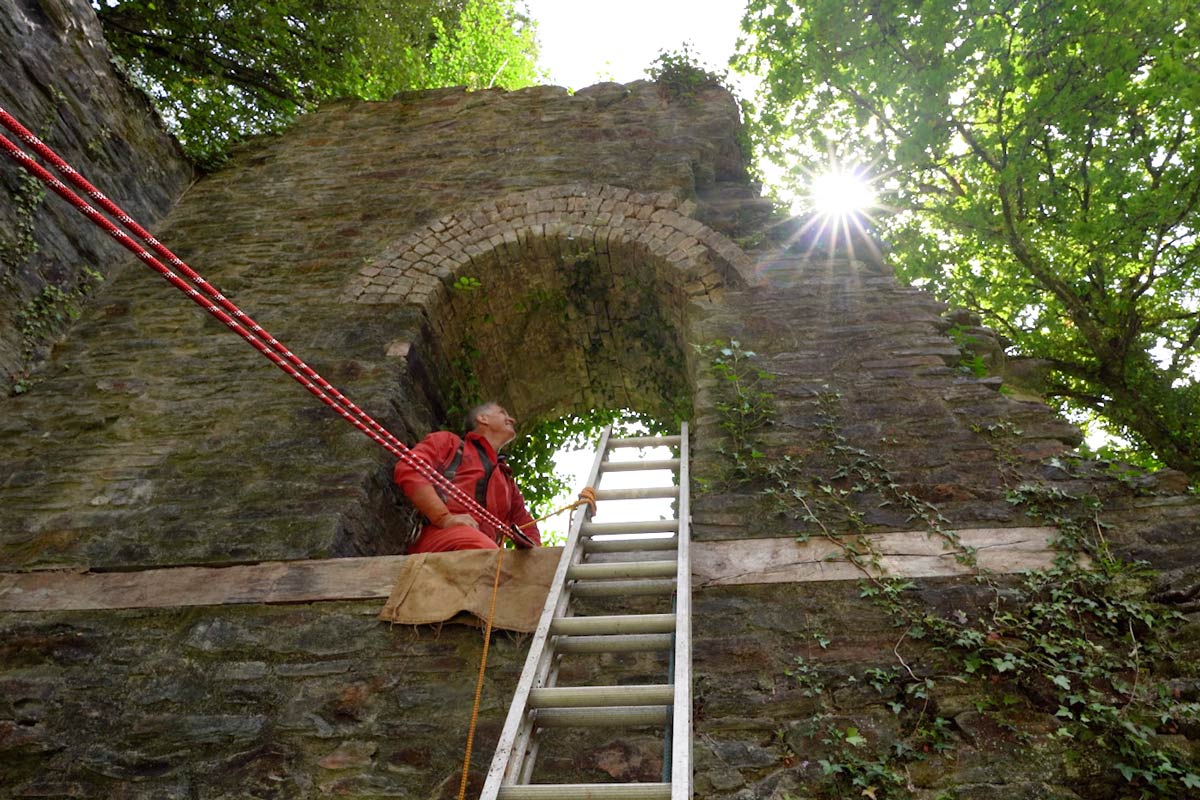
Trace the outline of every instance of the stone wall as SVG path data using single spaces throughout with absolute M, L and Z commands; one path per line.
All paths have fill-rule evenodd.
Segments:
M 655 300 L 660 278 L 683 273 L 664 255 L 642 268 L 637 243 L 613 242 L 618 271 L 624 263 L 640 277 L 609 302 L 601 285 L 585 298 L 563 283 L 565 272 L 514 274 L 521 253 L 501 263 L 489 241 L 492 272 L 473 270 L 483 290 L 457 291 L 449 271 L 383 304 L 352 302 L 348 296 L 370 266 L 388 261 L 407 240 L 450 210 L 473 212 L 479 204 L 541 185 L 561 185 L 562 177 L 690 202 L 694 210 L 707 192 L 745 185 L 743 172 L 726 162 L 736 134 L 737 110 L 724 92 L 695 103 L 669 106 L 652 84 L 602 85 L 572 95 L 547 87 L 514 93 L 435 91 L 394 103 L 335 105 L 300 121 L 290 135 L 246 151 L 227 169 L 197 184 L 172 214 L 162 240 L 334 383 L 407 442 L 445 421 L 453 379 L 477 381 L 482 394 L 502 397 L 519 417 L 590 408 L 596 395 L 626 402 L 626 387 L 646 377 L 638 363 L 614 363 L 618 351 L 605 340 L 612 318 L 646 324 L 626 298 Z M 395 501 L 389 490 L 388 456 L 273 369 L 264 359 L 146 271 L 128 271 L 107 286 L 45 371 L 40 391 L 8 400 L 0 427 L 6 442 L 0 467 L 7 474 L 0 551 L 12 567 L 83 566 L 105 568 L 398 552 Z M 526 328 L 567 313 L 593 319 L 604 312 L 604 324 L 587 324 L 596 337 L 546 360 L 513 360 L 527 344 Z M 675 353 L 677 364 L 661 379 L 686 406 L 681 322 L 686 291 L 664 288 L 662 314 L 678 328 L 655 346 Z M 486 296 L 506 308 L 449 337 L 438 333 Z M 570 233 L 540 232 L 542 265 L 561 264 Z M 712 285 L 716 260 L 695 277 Z M 590 275 L 571 260 L 570 275 Z M 562 348 L 565 336 L 546 340 Z
M 113 68 L 98 20 L 87 0 L 11 0 L 0 6 L 0 68 L 6 77 L 0 84 L 0 104 L 145 226 L 159 221 L 192 178 L 192 171 L 174 140 L 167 135 L 145 96 L 131 89 Z M 58 198 L 46 200 L 43 186 L 6 158 L 0 164 L 0 337 L 0 394 L 23 390 L 35 378 L 30 375 L 71 321 L 78 316 L 99 284 L 123 263 L 113 256 L 111 240 Z
M 1162 677 L 1184 703 L 1198 695 L 1193 660 L 1198 642 L 1197 589 L 1200 504 L 1170 471 L 1126 483 L 1109 478 L 1103 466 L 1071 455 L 1079 433 L 1035 399 L 1014 399 L 997 377 L 977 377 L 963 366 L 964 355 L 944 334 L 955 316 L 923 292 L 899 286 L 885 269 L 844 261 L 817 262 L 773 256 L 767 285 L 725 295 L 719 308 L 697 325 L 695 340 L 736 340 L 773 379 L 767 383 L 774 419 L 759 432 L 763 463 L 788 466 L 776 479 L 729 480 L 731 443 L 715 405 L 723 401 L 721 381 L 700 375 L 693 468 L 701 487 L 693 503 L 693 539 L 709 541 L 925 529 L 932 538 L 955 530 L 1064 523 L 1077 502 L 1093 503 L 1094 524 L 1121 558 L 1143 561 L 1160 571 L 1156 580 L 1139 586 L 1128 576 L 1130 597 L 1153 596 L 1188 615 L 1173 639 L 1180 652 Z M 696 595 L 696 790 L 700 797 L 738 798 L 831 797 L 829 764 L 859 768 L 881 796 L 924 798 L 1115 798 L 1129 787 L 1078 741 L 1066 739 L 1045 692 L 993 674 L 986 690 L 969 686 L 961 661 L 921 640 L 920 625 L 880 610 L 888 605 L 866 598 L 873 586 L 865 579 L 858 584 L 767 584 L 753 587 L 705 588 Z M 996 598 L 1020 590 L 1016 578 L 917 580 L 908 591 L 915 607 L 965 621 L 994 614 Z M 893 788 L 869 765 L 879 755 L 913 745 L 915 728 L 941 718 L 950 732 L 945 751 L 931 749 L 894 772 L 904 780 Z M 1163 735 L 1166 749 L 1188 764 L 1200 753 L 1193 728 L 1184 735 Z M 856 747 L 836 738 L 849 729 L 864 740 Z M 878 676 L 901 674 L 900 687 Z
M 1018 496 L 1095 497 L 1111 548 L 1169 570 L 1153 590 L 1189 614 L 1175 633 L 1183 653 L 1166 676 L 1182 702 L 1196 698 L 1198 506 L 1165 476 L 1122 482 L 1070 454 L 1078 434 L 1039 403 L 1004 394 L 1000 380 L 963 371 L 944 308 L 925 294 L 899 286 L 883 264 L 805 255 L 767 214 L 739 159 L 737 107 L 722 90 L 673 101 L 650 83 L 580 90 L 428 91 L 385 103 L 337 103 L 303 119 L 288 134 L 244 149 L 228 168 L 199 182 L 171 214 L 162 238 L 406 442 L 443 423 L 472 390 L 499 397 L 526 422 L 614 402 L 693 419 L 694 537 L 706 541 L 874 532 L 1061 524 Z M 373 601 L 154 610 L 5 613 L 0 619 L 0 797 L 450 797 L 455 792 L 480 633 L 461 627 L 416 631 L 378 624 Z M 5 570 L 116 570 L 395 553 L 402 545 L 387 456 L 150 274 L 126 269 L 108 283 L 30 393 L 5 401 L 0 426 L 0 562 Z M 878 798 L 1120 798 L 1127 789 L 1090 744 L 1064 742 L 1045 687 L 996 680 L 966 687 L 946 658 L 848 582 L 701 587 L 694 596 L 696 796 L 739 799 L 837 796 L 822 762 L 912 745 L 914 721 L 943 720 L 924 757 L 906 761 L 902 785 L 872 788 Z M 780 507 L 781 484 L 758 471 L 736 474 L 722 383 L 710 370 L 713 342 L 734 342 L 769 379 L 769 420 L 750 431 L 761 463 L 773 465 L 815 512 Z M 662 743 L 646 731 L 602 731 L 545 745 L 540 780 L 656 780 Z M 934 615 L 974 617 L 1017 589 L 1020 578 L 981 576 L 916 581 L 903 595 Z M 525 643 L 495 635 L 473 776 L 480 777 L 502 720 Z M 656 682 L 666 666 L 651 658 L 564 664 L 563 681 Z M 1154 731 L 1186 763 L 1195 763 L 1196 730 Z

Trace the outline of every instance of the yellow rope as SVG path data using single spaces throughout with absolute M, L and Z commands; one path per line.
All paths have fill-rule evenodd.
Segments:
M 485 629 L 484 640 L 467 738 L 458 800 L 464 800 L 466 794 L 473 743 L 477 725 L 481 697 L 496 603 L 498 594 L 504 548 L 497 550 L 497 562 L 492 595 Z M 580 499 L 553 512 L 519 527 L 527 527 L 550 518 L 567 510 L 573 510 L 583 505 L 588 505 L 594 513 L 596 499 L 593 487 L 585 487 L 580 493 Z
M 568 510 L 573 510 L 585 504 L 589 506 L 594 514 L 596 501 L 595 490 L 591 487 L 585 487 L 579 494 L 579 500 L 564 506 L 537 519 L 523 524 L 518 527 L 525 528 L 548 519 Z
M 497 560 L 492 597 L 485 630 L 483 645 L 473 705 L 468 733 L 458 800 L 464 800 L 467 788 L 470 763 L 479 710 L 491 633 L 500 579 L 504 548 L 499 548 L 497 552 Z

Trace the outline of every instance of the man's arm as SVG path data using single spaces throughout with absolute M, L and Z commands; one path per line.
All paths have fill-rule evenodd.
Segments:
M 467 514 L 454 514 L 450 512 L 432 485 L 426 484 L 418 486 L 410 492 L 405 492 L 409 500 L 433 525 L 442 528 L 448 528 L 458 526 L 468 526 L 478 529 L 480 524 L 471 516 Z
M 443 528 L 462 526 L 479 527 L 478 523 L 471 515 L 451 513 L 430 481 L 405 462 L 399 461 L 394 470 L 394 480 L 401 488 L 409 500 L 433 525 Z M 424 461 L 436 470 L 453 454 L 459 444 L 459 437 L 446 431 L 440 431 L 429 435 L 411 450 L 414 456 Z

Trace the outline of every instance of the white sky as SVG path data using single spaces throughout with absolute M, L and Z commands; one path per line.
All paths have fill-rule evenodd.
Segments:
M 574 0 L 522 0 L 531 18 L 536 21 L 540 66 L 550 74 L 550 83 L 577 90 L 601 81 L 629 82 L 647 78 L 646 71 L 663 51 L 679 52 L 685 43 L 702 66 L 716 72 L 725 72 L 737 46 L 746 0 L 610 0 L 601 4 Z M 740 98 L 753 98 L 761 80 L 756 76 L 728 74 L 726 82 Z M 765 159 L 758 166 L 772 192 L 781 192 L 782 172 L 779 166 Z M 793 214 L 806 210 L 805 198 L 792 199 Z M 861 192 L 863 188 L 854 185 L 847 190 Z M 833 203 L 845 202 L 840 196 Z
M 553 83 L 577 90 L 606 79 L 624 83 L 645 78 L 645 71 L 663 50 L 679 50 L 685 41 L 707 66 L 723 70 L 734 50 L 745 0 L 610 0 L 600 3 L 571 0 L 525 0 L 530 14 L 537 24 L 541 66 L 549 71 Z

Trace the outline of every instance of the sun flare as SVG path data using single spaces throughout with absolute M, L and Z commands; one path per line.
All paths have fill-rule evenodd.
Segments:
M 863 214 L 876 205 L 876 194 L 869 180 L 856 170 L 833 169 L 814 178 L 810 190 L 810 199 L 813 210 L 822 217 L 841 219 L 851 216 Z

